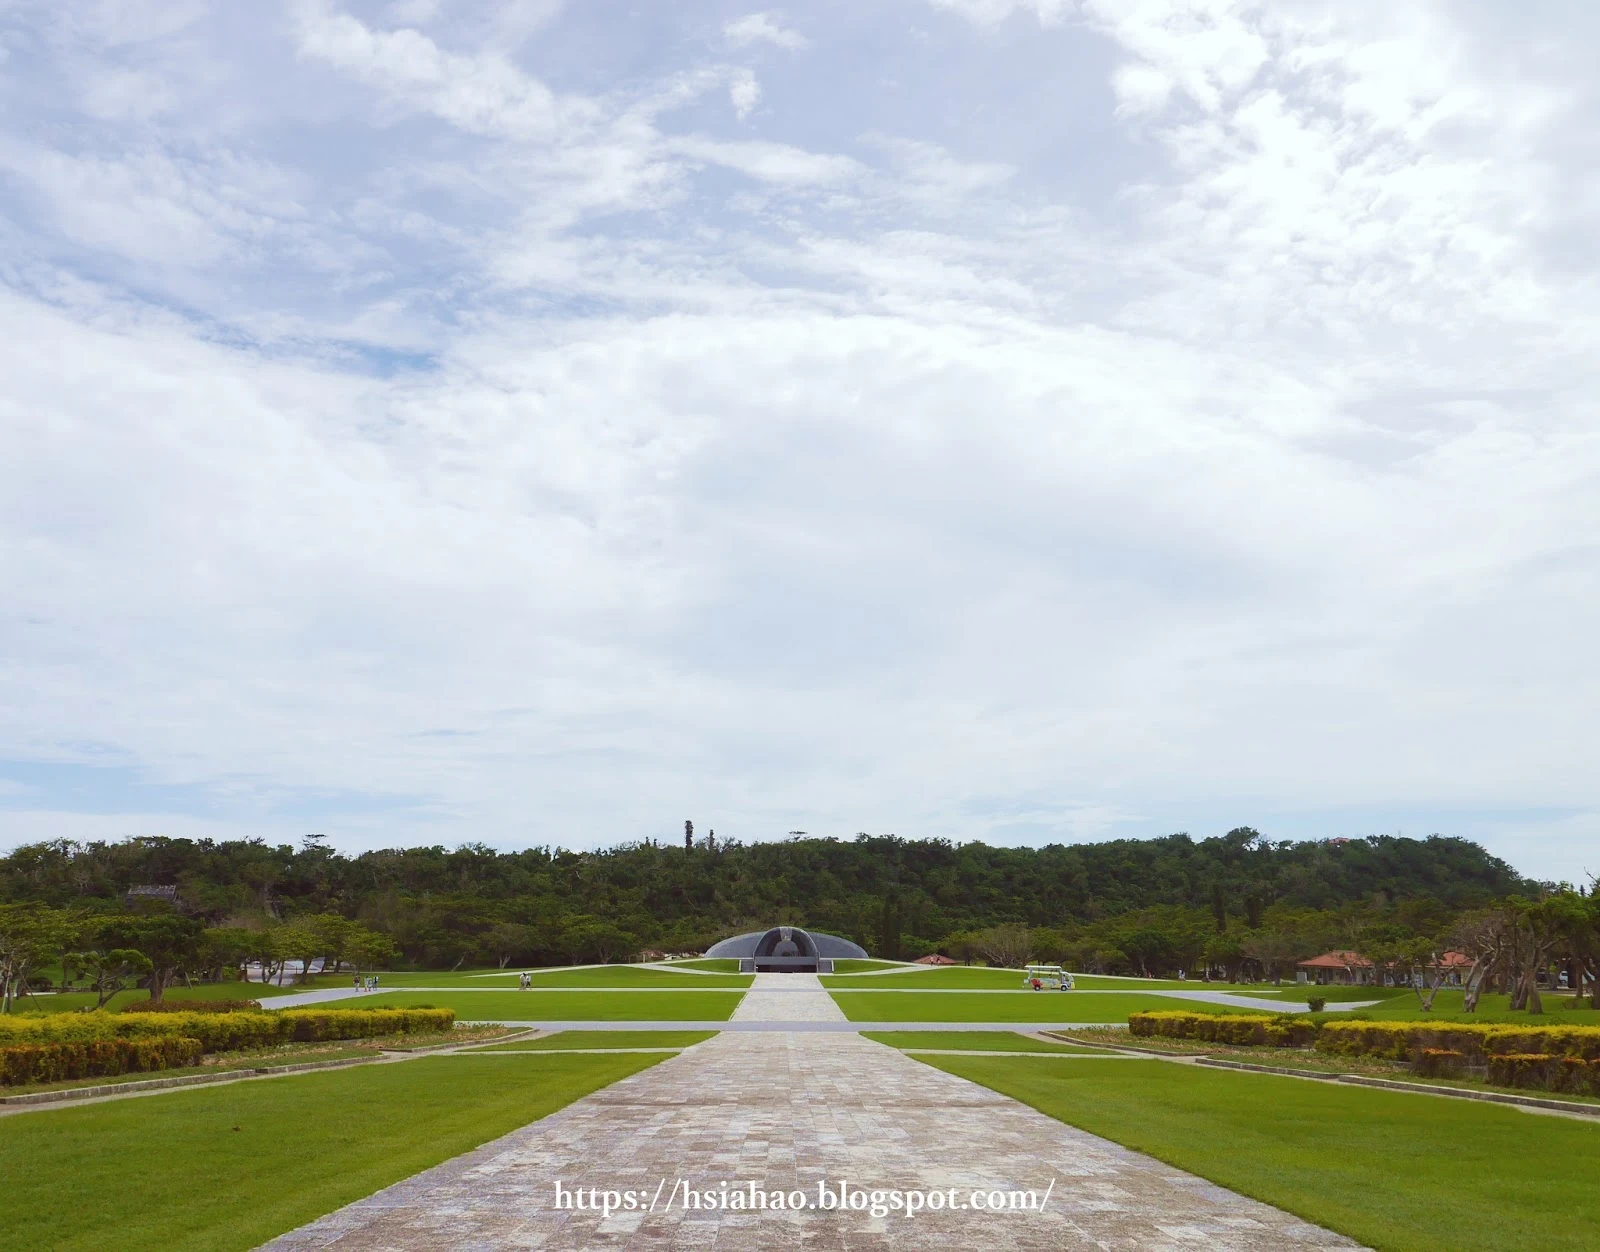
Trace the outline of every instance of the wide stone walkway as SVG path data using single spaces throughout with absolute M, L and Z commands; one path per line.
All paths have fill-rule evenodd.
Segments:
M 504 1137 L 267 1244 L 275 1250 L 484 1249 L 925 1249 L 1266 1250 L 1356 1247 L 1350 1241 L 1056 1121 L 1016 1102 L 850 1033 L 758 1032 L 747 1015 L 741 1031 L 730 1031 Z M 923 1212 L 912 1218 L 857 1211 L 684 1211 L 680 1185 L 702 1192 L 753 1184 L 764 1192 L 801 1190 L 811 1202 L 822 1184 L 830 1188 L 941 1190 L 966 1205 L 972 1191 L 1032 1190 L 1048 1204 L 1032 1212 Z M 837 1011 L 820 988 L 760 983 L 740 1011 L 797 1021 Z M 642 1210 L 611 1213 L 557 1207 L 556 1180 L 570 1193 L 577 1188 L 635 1192 Z M 536 1055 L 500 1062 L 538 1064 Z

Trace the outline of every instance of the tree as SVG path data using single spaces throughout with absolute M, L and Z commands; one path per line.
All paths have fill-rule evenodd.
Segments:
M 0 1012 L 9 1012 L 16 996 L 26 993 L 28 976 L 34 968 L 52 959 L 68 945 L 74 930 L 73 920 L 66 912 L 37 904 L 0 904 Z
M 223 969 L 238 969 L 258 954 L 259 934 L 241 927 L 212 927 L 202 933 L 198 947 L 199 960 L 210 977 L 220 981 Z
M 1226 932 L 1228 919 L 1227 915 L 1226 898 L 1222 884 L 1218 882 L 1212 884 L 1211 907 L 1216 933 L 1220 935 Z
M 637 946 L 637 938 L 608 921 L 586 916 L 563 929 L 562 941 L 574 964 L 590 960 L 601 964 L 608 963 L 615 955 L 632 950 Z
M 1120 946 L 1141 976 L 1150 977 L 1159 972 L 1165 972 L 1175 957 L 1174 945 L 1163 931 L 1150 928 L 1142 928 L 1124 936 Z
M 877 954 L 880 958 L 888 960 L 899 960 L 901 942 L 899 898 L 895 893 L 891 892 L 882 899 L 878 930 Z
M 686 819 L 684 823 L 684 836 L 685 850 L 690 851 L 693 847 L 693 821 Z
M 64 959 L 64 968 L 88 975 L 90 989 L 97 993 L 96 1009 L 101 1009 L 115 994 L 151 973 L 152 963 L 144 954 L 132 949 L 114 948 L 107 950 L 92 950 L 69 954 Z
M 959 960 L 970 966 L 973 958 L 981 952 L 981 940 L 975 932 L 961 931 L 947 935 L 940 947 L 951 958 Z
M 128 915 L 108 920 L 101 929 L 101 941 L 107 947 L 137 950 L 149 959 L 152 967 L 149 976 L 150 997 L 153 1004 L 162 1002 L 166 988 L 179 973 L 198 962 L 200 938 L 204 928 L 201 923 L 169 911 Z
M 484 940 L 484 950 L 497 961 L 498 967 L 503 969 L 513 957 L 527 954 L 535 947 L 536 933 L 533 927 L 513 922 L 500 922 L 491 927 Z
M 990 965 L 1006 968 L 1019 968 L 1028 962 L 1032 955 L 1032 934 L 1026 926 L 1009 924 L 985 929 L 977 936 L 979 948 Z
M 1260 966 L 1263 974 L 1275 984 L 1280 983 L 1282 967 L 1296 960 L 1303 952 L 1303 942 L 1291 932 L 1274 929 L 1262 929 L 1250 933 L 1243 938 L 1240 945 L 1241 952 L 1245 957 L 1256 961 Z
M 1501 977 L 1509 984 L 1514 961 L 1512 937 L 1513 923 L 1508 910 L 1502 907 L 1472 911 L 1459 919 L 1450 933 L 1453 945 L 1474 960 L 1464 981 L 1463 1012 L 1476 1013 L 1483 987 L 1491 978 Z
M 302 963 L 298 981 L 303 985 L 309 981 L 311 963 L 324 951 L 324 939 L 310 919 L 287 923 L 276 928 L 273 934 L 274 953 L 279 963 L 279 986 L 282 982 L 282 975 L 289 961 L 297 960 Z
M 346 958 L 353 965 L 357 976 L 381 964 L 385 964 L 392 960 L 395 954 L 394 943 L 389 936 L 372 930 L 364 926 L 357 925 L 346 945 Z

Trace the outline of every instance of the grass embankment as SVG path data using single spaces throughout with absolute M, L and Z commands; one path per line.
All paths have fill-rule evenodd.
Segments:
M 7 1202 L 0 1210 L 0 1244 L 10 1252 L 110 1252 L 153 1248 L 205 1252 L 245 1249 L 497 1137 L 663 1059 L 649 1055 L 553 1055 L 473 1061 L 434 1058 L 163 1094 L 156 1097 L 16 1114 L 0 1122 L 0 1177 L 5 1177 Z
M 968 1050 L 992 1052 L 1041 1052 L 1083 1055 L 1104 1055 L 1096 1050 L 1075 1045 L 1045 1041 L 1014 1032 L 988 1031 L 947 1031 L 903 1032 L 863 1032 L 863 1037 L 902 1050 Z
M 1011 1096 L 1051 1116 L 1342 1233 L 1382 1252 L 1547 1252 L 1595 1247 L 1596 1188 L 1600 1186 L 1600 1126 L 1562 1118 L 1534 1118 L 1517 1109 L 1378 1090 L 1159 1063 L 1136 1065 L 1089 1060 L 1064 1063 L 1045 1058 L 925 1057 L 924 1062 Z
M 671 968 L 699 969 L 712 972 L 729 973 L 738 973 L 740 962 L 734 958 L 698 958 L 688 960 L 676 961 L 668 963 Z
M 709 1039 L 717 1033 L 712 1031 L 578 1031 L 561 1032 L 537 1038 L 487 1046 L 472 1051 L 554 1051 L 601 1048 L 685 1048 Z
M 866 973 L 895 969 L 905 969 L 909 966 L 912 973 L 920 968 L 911 963 L 870 958 L 840 958 L 834 960 L 834 973 L 844 975 Z
M 742 997 L 743 991 L 630 991 L 620 994 L 603 990 L 594 991 L 541 989 L 524 991 L 399 991 L 363 996 L 358 1003 L 361 1008 L 434 1006 L 454 1009 L 459 1019 L 465 1021 L 690 1021 L 727 1021 Z
M 1129 1014 L 1136 1011 L 1189 1010 L 1206 1013 L 1248 1012 L 1212 1004 L 1148 995 L 1048 991 L 1010 996 L 953 993 L 920 995 L 910 992 L 841 991 L 830 987 L 830 993 L 848 1020 L 874 1022 L 979 1022 L 1104 1023 L 1125 1022 Z

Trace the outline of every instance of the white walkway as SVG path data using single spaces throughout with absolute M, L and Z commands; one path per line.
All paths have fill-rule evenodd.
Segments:
M 272 1242 L 273 1252 L 465 1249 L 664 1249 L 727 1252 L 756 1249 L 1054 1252 L 1061 1250 L 1278 1252 L 1355 1247 L 1346 1239 L 1056 1121 L 1026 1106 L 852 1034 L 730 1031 L 455 1160 L 407 1180 Z M 719 1195 L 724 1187 L 800 1194 L 805 1205 L 843 1183 L 857 1192 L 894 1188 L 937 1191 L 960 1208 L 911 1216 L 866 1211 L 686 1209 L 683 1191 Z M 575 1187 L 634 1193 L 638 1207 L 609 1214 L 557 1205 L 557 1179 L 570 1197 Z M 973 1210 L 972 1194 L 1033 1192 L 1034 1208 L 998 1213 Z M 807 992 L 763 989 L 776 1012 L 778 1001 L 802 1003 Z M 541 1064 L 526 1053 L 480 1064 L 487 1082 L 493 1064 Z M 1028 1057 L 1030 1065 L 1093 1064 Z M 460 1066 L 458 1058 L 409 1063 Z
M 805 973 L 757 973 L 751 986 L 729 1020 L 736 1023 L 759 1022 L 845 1022 L 845 1016 L 822 986 L 817 975 Z

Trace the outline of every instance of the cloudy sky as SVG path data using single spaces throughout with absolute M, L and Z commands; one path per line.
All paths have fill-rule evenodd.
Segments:
M 1542 877 L 1600 872 L 1600 380 L 1598 8 L 1475 0 L 814 0 L 766 11 L 720 0 L 226 3 L 0 1 L 0 847 L 52 836 L 324 834 L 345 849 L 408 843 L 593 846 L 705 827 L 743 840 L 867 831 L 1021 844 L 1255 826 L 1274 837 L 1462 833 Z

